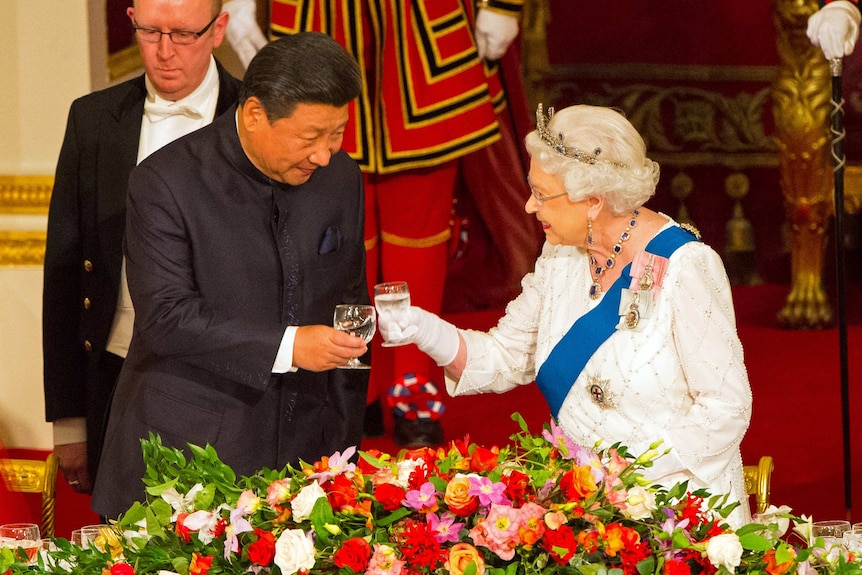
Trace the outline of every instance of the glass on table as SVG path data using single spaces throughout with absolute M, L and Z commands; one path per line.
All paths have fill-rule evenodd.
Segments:
M 82 534 L 81 529 L 76 529 L 71 531 L 71 536 L 70 540 L 72 544 L 82 548 Z
M 849 521 L 841 520 L 827 520 L 825 521 L 815 521 L 812 526 L 811 536 L 811 540 L 810 544 L 813 545 L 820 538 L 823 542 L 823 548 L 828 550 L 837 545 L 842 545 L 843 539 L 843 534 L 851 529 L 851 525 Z
M 858 556 L 862 553 L 862 526 L 858 527 L 853 526 L 842 534 L 842 543 L 844 548 Z
M 100 551 L 105 551 L 106 535 L 112 528 L 109 524 L 93 524 L 83 526 L 80 530 L 80 547 L 94 547 Z
M 378 315 L 389 314 L 396 314 L 405 312 L 411 307 L 411 302 L 409 288 L 407 282 L 403 281 L 396 281 L 377 284 L 373 287 L 374 295 L 374 301 Z M 393 340 L 382 342 L 383 347 L 392 347 L 406 345 L 408 342 Z
M 10 523 L 0 525 L 0 547 L 22 550 L 25 555 L 29 563 L 34 563 L 42 544 L 38 525 L 31 523 Z

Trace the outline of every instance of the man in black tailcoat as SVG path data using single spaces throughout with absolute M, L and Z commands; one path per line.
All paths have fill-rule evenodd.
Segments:
M 64 478 L 77 492 L 90 493 L 95 477 L 111 394 L 130 343 L 134 313 L 124 278 L 122 245 L 125 225 L 126 193 L 130 171 L 142 159 L 166 143 L 207 124 L 237 101 L 239 83 L 216 62 L 211 53 L 223 40 L 229 17 L 219 0 L 137 0 L 127 11 L 130 26 L 134 28 L 146 74 L 120 84 L 79 98 L 72 104 L 57 167 L 49 214 L 43 291 L 43 353 L 46 420 L 53 423 L 54 446 Z

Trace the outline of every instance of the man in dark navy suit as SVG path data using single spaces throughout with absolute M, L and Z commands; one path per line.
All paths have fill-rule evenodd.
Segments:
M 206 127 L 161 149 L 133 170 L 129 186 L 126 246 L 128 284 L 136 312 L 134 336 L 115 392 L 93 500 L 94 511 L 113 518 L 144 497 L 140 440 L 155 432 L 167 446 L 210 445 L 239 476 L 304 460 L 310 462 L 360 443 L 368 370 L 335 369 L 367 352 L 365 341 L 331 327 L 336 304 L 370 302 L 365 280 L 363 180 L 357 164 L 341 148 L 350 103 L 361 91 L 358 63 L 336 41 L 321 33 L 301 33 L 269 43 L 254 57 L 245 74 L 238 106 Z
M 43 300 L 43 352 L 46 419 L 53 423 L 55 449 L 64 478 L 79 492 L 90 493 L 95 476 L 111 394 L 129 346 L 135 316 L 124 278 L 122 248 L 128 178 L 133 166 L 161 146 L 207 124 L 237 101 L 239 83 L 216 62 L 211 53 L 223 40 L 229 17 L 219 0 L 136 0 L 127 13 L 139 46 L 146 74 L 121 84 L 80 98 L 72 104 L 57 168 L 48 221 Z

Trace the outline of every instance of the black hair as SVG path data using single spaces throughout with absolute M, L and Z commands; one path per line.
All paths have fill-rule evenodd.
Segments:
M 251 96 L 259 99 L 265 110 L 270 123 L 291 116 L 298 104 L 325 104 L 337 107 L 345 106 L 360 94 L 361 86 L 360 72 L 356 60 L 345 49 L 329 36 L 320 32 L 303 32 L 282 37 L 264 46 L 250 62 L 244 77 L 239 96 L 239 104 L 243 105 Z

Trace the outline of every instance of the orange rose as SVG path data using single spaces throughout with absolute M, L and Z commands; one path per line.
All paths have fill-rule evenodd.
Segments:
M 789 571 L 794 565 L 794 560 L 791 559 L 782 563 L 777 563 L 775 550 L 770 550 L 763 556 L 766 563 L 765 571 L 771 575 L 783 575 Z
M 561 478 L 560 487 L 564 495 L 568 501 L 575 502 L 588 497 L 598 490 L 590 468 L 586 466 L 579 466 L 564 474 Z
M 484 558 L 473 545 L 466 543 L 457 543 L 449 549 L 449 558 L 445 565 L 450 575 L 462 575 L 471 562 L 475 563 L 476 567 L 476 575 L 483 575 L 485 568 Z
M 468 515 L 474 511 L 478 505 L 478 499 L 474 496 L 468 494 L 470 487 L 470 483 L 468 477 L 462 474 L 456 474 L 447 485 L 444 496 L 444 501 L 452 513 L 460 516 L 464 516 Z

